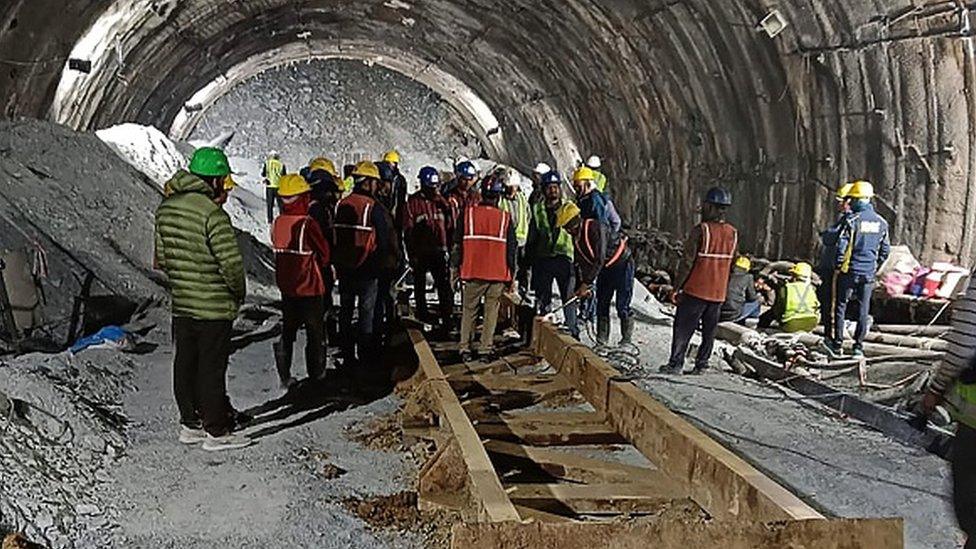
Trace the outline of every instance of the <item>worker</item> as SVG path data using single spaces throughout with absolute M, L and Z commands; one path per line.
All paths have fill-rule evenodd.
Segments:
M 732 193 L 722 187 L 713 187 L 705 195 L 702 206 L 702 222 L 694 227 L 685 243 L 685 254 L 683 264 L 675 280 L 679 281 L 678 290 L 672 297 L 677 306 L 673 330 L 671 353 L 668 363 L 659 370 L 664 373 L 682 374 L 685 355 L 694 332 L 701 326 L 701 342 L 696 359 L 693 373 L 700 374 L 706 370 L 711 356 L 722 305 L 726 301 L 729 275 L 733 260 L 737 255 L 738 234 L 735 228 L 726 221 L 727 210 L 732 204 Z
M 823 350 L 832 358 L 842 355 L 842 346 L 844 335 L 844 324 L 849 302 L 855 299 L 859 302 L 857 327 L 855 331 L 852 355 L 857 358 L 863 357 L 863 342 L 868 330 L 871 301 L 877 270 L 890 254 L 889 230 L 887 221 L 875 212 L 872 202 L 874 195 L 873 185 L 866 181 L 858 181 L 853 183 L 848 195 L 851 202 L 851 214 L 839 234 L 834 265 L 832 296 L 833 333 L 824 337 Z
M 976 549 L 976 444 L 976 333 L 972 330 L 976 322 L 976 271 L 971 276 L 967 291 L 955 300 L 952 310 L 952 326 L 945 338 L 948 344 L 947 352 L 935 372 L 921 401 L 921 412 L 924 417 L 931 416 L 938 405 L 945 404 L 957 426 L 952 446 L 951 461 L 953 504 L 958 524 L 967 537 L 965 549 Z
M 741 256 L 736 259 L 729 279 L 726 299 L 721 308 L 720 321 L 742 323 L 747 319 L 759 317 L 761 307 L 758 293 L 756 289 L 756 281 L 751 272 L 752 263 L 748 257 Z
M 564 203 L 557 211 L 555 226 L 569 234 L 574 243 L 574 252 L 575 282 L 574 297 L 582 301 L 592 301 L 600 273 L 604 267 L 607 257 L 609 231 L 605 225 L 593 219 L 584 219 L 578 206 L 573 202 Z M 598 333 L 597 340 L 598 347 L 606 347 L 609 337 L 609 325 L 606 325 L 602 333 Z
M 400 172 L 401 156 L 397 150 L 390 150 L 384 154 L 383 161 L 389 165 L 392 169 L 393 191 L 392 195 L 394 204 L 392 210 L 398 227 L 402 226 L 402 217 L 404 212 L 402 210 L 405 206 L 407 198 L 408 188 L 406 177 Z
M 525 253 L 532 213 L 527 197 L 521 188 L 521 177 L 514 169 L 508 168 L 501 171 L 500 178 L 504 181 L 506 192 L 500 200 L 499 207 L 510 215 L 515 228 L 518 245 L 516 275 L 517 289 L 521 292 L 528 290 L 527 286 L 529 271 Z
M 509 214 L 498 208 L 499 199 L 504 192 L 504 183 L 493 173 L 483 179 L 481 186 L 481 201 L 466 208 L 462 214 L 456 231 L 455 250 L 453 258 L 455 268 L 459 268 L 459 277 L 463 284 L 462 295 L 462 317 L 459 349 L 462 360 L 466 362 L 473 359 L 471 348 L 475 324 L 475 314 L 484 299 L 483 326 L 478 354 L 481 358 L 490 360 L 494 355 L 494 333 L 498 316 L 501 296 L 512 283 L 516 260 L 517 244 L 514 225 Z
M 356 167 L 356 164 L 348 164 L 343 166 L 343 176 L 340 183 L 340 190 L 342 193 L 342 197 L 348 196 L 352 192 L 354 184 L 354 178 L 352 174 Z
M 596 280 L 597 347 L 604 347 L 608 346 L 611 326 L 610 312 L 611 304 L 614 303 L 621 327 L 621 338 L 619 346 L 631 345 L 634 327 L 634 320 L 631 309 L 635 274 L 635 263 L 625 235 L 619 231 L 608 231 L 606 238 L 606 257 Z M 580 231 L 580 236 L 575 238 L 583 238 L 582 246 L 586 248 L 588 235 L 592 232 L 584 225 L 599 223 L 594 219 L 589 219 L 582 222 L 584 226 Z
M 454 168 L 455 178 L 452 186 L 447 187 L 444 194 L 450 209 L 451 215 L 450 226 L 456 229 L 460 229 L 459 221 L 460 217 L 467 207 L 479 204 L 481 199 L 475 184 L 478 176 L 478 169 L 472 161 L 462 161 Z M 452 235 L 452 242 L 456 240 L 456 235 Z
M 598 156 L 594 155 L 589 157 L 585 165 L 595 173 L 595 181 L 597 190 L 605 195 L 609 196 L 608 185 L 608 180 L 606 176 L 602 171 L 602 159 Z
M 282 295 L 282 336 L 274 345 L 274 355 L 281 388 L 288 391 L 296 382 L 291 373 L 294 346 L 298 331 L 304 326 L 306 333 L 305 360 L 308 379 L 321 380 L 325 375 L 325 297 L 327 286 L 323 272 L 329 267 L 330 247 L 319 225 L 309 213 L 312 202 L 312 188 L 301 175 L 291 174 L 282 177 L 279 183 L 278 195 L 282 201 L 282 213 L 274 220 L 271 239 L 275 254 L 275 273 L 277 285 Z
M 445 333 L 449 331 L 453 309 L 454 298 L 451 286 L 449 257 L 450 209 L 446 200 L 440 193 L 440 177 L 437 169 L 428 166 L 421 169 L 418 175 L 420 190 L 410 196 L 407 201 L 404 218 L 404 236 L 410 263 L 413 273 L 416 313 L 418 318 L 425 321 L 429 318 L 426 295 L 426 274 L 431 273 L 438 296 L 439 314 L 437 320 L 439 330 Z
M 826 305 L 832 303 L 833 287 L 833 277 L 837 252 L 837 243 L 840 233 L 844 231 L 848 225 L 851 213 L 849 193 L 854 183 L 847 183 L 838 188 L 835 198 L 837 207 L 837 217 L 831 226 L 820 233 L 820 240 L 821 250 L 819 262 L 815 271 L 822 282 L 818 288 L 818 298 L 821 304 Z M 833 334 L 833 312 L 832 307 L 824 306 L 821 309 L 821 324 L 823 325 L 825 334 Z
M 234 433 L 234 412 L 226 393 L 226 378 L 233 322 L 246 295 L 246 283 L 243 261 L 235 232 L 228 215 L 215 201 L 231 171 L 225 152 L 217 148 L 205 147 L 194 151 L 188 170 L 179 170 L 166 185 L 172 193 L 163 200 L 156 212 L 155 229 L 155 264 L 168 276 L 172 293 L 172 327 L 176 350 L 174 360 L 174 393 L 180 416 L 180 442 L 187 444 L 202 442 L 204 450 L 215 451 L 242 448 L 252 443 L 249 439 Z
M 387 236 L 385 241 L 389 243 L 389 248 L 378 253 L 377 258 L 378 269 L 376 310 L 374 316 L 376 342 L 382 344 L 389 333 L 396 316 L 393 285 L 400 271 L 400 235 L 396 218 L 396 172 L 391 163 L 379 161 L 376 165 L 380 174 L 380 181 L 375 194 L 377 210 L 384 218 Z
M 530 176 L 533 184 L 533 189 L 529 197 L 530 204 L 533 205 L 543 201 L 545 192 L 542 180 L 546 175 L 554 171 L 550 165 L 544 162 L 540 162 L 532 171 Z
M 610 227 L 607 212 L 606 198 L 596 188 L 596 176 L 592 169 L 584 166 L 579 168 L 574 172 L 573 179 L 573 187 L 576 194 L 576 201 L 581 211 L 582 219 L 594 219 Z
M 574 246 L 573 239 L 568 232 L 557 226 L 558 213 L 563 206 L 572 203 L 562 195 L 562 178 L 558 172 L 550 171 L 541 178 L 541 187 L 544 199 L 532 205 L 532 220 L 526 245 L 527 261 L 531 266 L 532 276 L 532 286 L 536 299 L 536 311 L 540 316 L 550 313 L 552 300 L 552 287 L 554 280 L 558 288 L 563 307 L 564 323 L 571 336 L 578 339 L 579 333 L 576 303 L 569 304 L 575 295 Z
M 286 173 L 286 168 L 280 157 L 279 153 L 275 151 L 271 151 L 266 161 L 262 170 L 262 174 L 266 191 L 266 200 L 267 216 L 269 225 L 273 222 L 275 205 L 277 204 L 280 211 L 280 204 L 278 204 L 277 194 L 280 178 Z
M 788 333 L 807 332 L 812 331 L 819 323 L 820 305 L 812 279 L 813 269 L 811 265 L 803 261 L 794 265 L 790 270 L 791 280 L 780 286 L 776 294 L 776 298 L 772 307 L 760 316 L 759 328 L 769 328 L 775 321 L 779 324 L 783 331 Z
M 316 221 L 331 249 L 334 245 L 334 227 L 335 209 L 341 197 L 341 191 L 338 185 L 340 179 L 334 163 L 326 157 L 316 157 L 301 171 L 311 188 L 311 201 L 308 214 L 312 219 Z M 326 329 L 326 347 L 329 341 L 334 343 L 338 338 L 338 331 L 333 296 L 333 292 L 336 282 L 336 275 L 330 264 L 322 273 L 325 284 L 324 304 Z
M 377 205 L 375 197 L 380 177 L 378 169 L 373 162 L 363 161 L 356 165 L 350 174 L 354 179 L 353 192 L 339 202 L 336 209 L 334 235 L 335 246 L 332 251 L 333 264 L 336 269 L 339 281 L 340 305 L 339 317 L 341 348 L 344 367 L 357 360 L 364 362 L 374 357 L 374 318 L 380 270 L 380 256 L 390 250 L 389 235 L 386 218 Z M 352 321 L 355 310 L 357 314 L 357 327 L 353 330 Z

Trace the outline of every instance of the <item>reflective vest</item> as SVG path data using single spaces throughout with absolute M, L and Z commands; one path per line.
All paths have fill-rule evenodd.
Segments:
M 699 226 L 701 235 L 698 245 L 698 252 L 691 271 L 682 289 L 684 293 L 702 300 L 715 303 L 724 303 L 727 295 L 727 288 L 737 244 L 737 231 L 731 224 L 724 222 L 702 222 Z
M 362 266 L 377 246 L 376 232 L 372 219 L 373 210 L 376 206 L 374 199 L 362 194 L 354 193 L 340 200 L 336 208 L 334 227 L 334 236 L 335 248 L 333 252 L 333 261 L 337 268 L 351 270 Z
M 966 384 L 957 380 L 947 395 L 946 400 L 950 407 L 950 414 L 954 420 L 970 427 L 976 429 L 976 384 Z
M 315 222 L 311 217 L 303 215 L 287 215 L 283 214 L 275 219 L 272 229 L 272 243 L 275 254 L 275 272 L 277 284 L 283 295 L 289 297 L 311 297 L 325 294 L 325 283 L 321 270 L 312 250 L 307 246 L 306 229 L 309 223 Z
M 284 165 L 281 160 L 273 158 L 269 158 L 265 165 L 265 178 L 267 181 L 267 187 L 277 189 L 279 186 L 279 182 L 284 173 Z
M 554 229 L 550 224 L 548 210 L 544 201 L 534 204 L 533 211 L 534 222 L 540 235 L 538 249 L 534 251 L 538 257 L 554 257 L 560 255 L 565 256 L 572 260 L 574 256 L 574 243 L 571 235 L 563 229 Z
M 512 279 L 507 260 L 508 244 L 507 236 L 511 222 L 510 214 L 494 207 L 478 205 L 468 207 L 465 211 L 463 221 L 463 231 L 461 279 L 497 282 L 508 282 Z
M 605 174 L 599 171 L 594 170 L 596 177 L 595 181 L 597 190 L 602 193 L 606 193 L 606 189 L 608 184 L 608 180 Z
M 509 213 L 515 226 L 516 238 L 520 246 L 524 246 L 528 238 L 530 219 L 531 213 L 527 198 L 523 192 L 518 191 L 513 199 L 506 197 L 501 198 L 499 206 L 501 210 Z
M 780 322 L 784 330 L 789 333 L 813 330 L 819 323 L 820 317 L 819 310 L 820 304 L 812 283 L 808 281 L 798 281 L 785 284 L 785 311 Z
M 628 246 L 628 237 L 618 232 L 617 234 L 612 237 L 608 243 L 607 255 L 607 261 L 604 266 L 606 268 L 611 268 L 630 257 Z

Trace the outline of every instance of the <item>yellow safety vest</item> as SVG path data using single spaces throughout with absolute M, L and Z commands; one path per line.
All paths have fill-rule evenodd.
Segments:
M 266 180 L 268 181 L 267 187 L 277 189 L 279 186 L 279 182 L 284 173 L 284 165 L 280 160 L 273 158 L 269 158 L 265 165 Z
M 813 330 L 818 324 L 820 319 L 819 309 L 820 305 L 816 292 L 811 282 L 791 282 L 786 284 L 785 289 L 786 306 L 781 322 L 783 330 L 790 333 Z
M 595 181 L 597 189 L 604 194 L 608 184 L 608 180 L 605 174 L 600 171 L 594 170 L 596 177 L 596 181 Z
M 970 427 L 976 429 L 976 384 L 965 384 L 957 381 L 948 393 L 946 400 L 950 407 L 950 414 L 954 420 Z

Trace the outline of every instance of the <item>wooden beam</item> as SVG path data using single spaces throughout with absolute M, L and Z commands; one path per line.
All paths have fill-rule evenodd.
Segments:
M 612 426 L 650 460 L 685 486 L 692 498 L 718 520 L 732 519 L 766 521 L 797 519 L 823 519 L 822 515 L 793 494 L 638 388 L 622 379 L 618 372 L 588 349 L 576 345 L 576 341 L 559 333 L 549 324 L 539 319 L 534 329 L 536 351 L 551 362 L 562 360 L 565 366 L 559 370 L 574 381 L 592 405 L 606 414 Z
M 625 523 L 585 523 L 571 522 L 559 523 L 537 522 L 529 524 L 457 524 L 452 529 L 452 549 L 493 549 L 501 547 L 514 547 L 540 549 L 588 549 L 610 547 L 617 549 L 688 549 L 753 549 L 757 548 L 826 549 L 870 548 L 903 549 L 903 519 L 835 519 L 766 523 L 746 521 L 714 521 L 705 523 L 665 520 L 641 524 Z
M 458 452 L 466 470 L 472 499 L 475 505 L 475 513 L 479 521 L 495 522 L 506 521 L 519 521 L 520 517 L 506 494 L 478 435 L 440 368 L 430 348 L 420 332 L 411 328 L 408 332 L 419 360 L 421 368 L 426 378 L 426 386 L 437 409 L 442 426 L 447 427 L 454 436 L 452 443 L 456 443 Z
M 483 438 L 499 440 L 517 441 L 538 446 L 554 446 L 600 444 L 618 444 L 626 442 L 615 429 L 605 422 L 581 423 L 573 425 L 565 423 L 547 424 L 514 420 L 505 420 L 495 423 L 485 423 L 479 422 L 475 427 L 478 434 Z
M 579 515 L 660 514 L 669 509 L 683 505 L 696 507 L 703 513 L 687 496 L 686 491 L 665 486 L 627 483 L 615 483 L 611 484 L 513 484 L 506 487 L 510 498 L 514 504 L 543 510 L 558 514 L 566 512 Z
M 485 442 L 485 448 L 495 460 L 509 460 L 534 464 L 554 478 L 567 481 L 587 483 L 613 483 L 630 482 L 666 486 L 671 490 L 678 490 L 681 486 L 664 473 L 654 469 L 633 466 L 615 462 L 589 458 L 567 452 L 529 446 L 502 441 L 492 440 Z

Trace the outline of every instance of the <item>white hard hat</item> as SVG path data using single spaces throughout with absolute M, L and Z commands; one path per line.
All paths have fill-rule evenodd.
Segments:
M 546 163 L 542 162 L 537 165 L 534 170 L 534 173 L 541 175 L 544 175 L 554 170 Z
M 516 170 L 509 168 L 506 171 L 505 185 L 509 187 L 520 187 L 521 183 L 521 178 Z
M 586 166 L 592 169 L 598 169 L 603 165 L 599 156 L 593 155 L 586 161 Z

